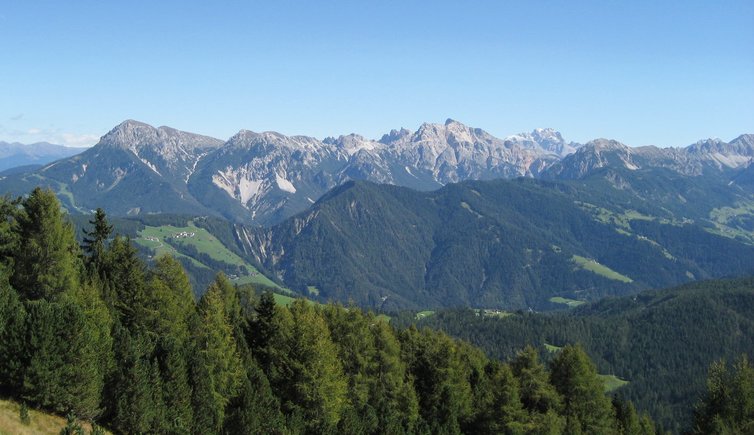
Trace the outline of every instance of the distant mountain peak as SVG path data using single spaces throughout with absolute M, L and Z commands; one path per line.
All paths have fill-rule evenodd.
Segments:
M 386 144 L 397 141 L 403 138 L 407 137 L 411 135 L 411 131 L 405 128 L 400 128 L 400 130 L 394 130 L 396 129 L 391 130 L 388 134 L 383 135 L 379 141 L 384 144 Z
M 583 152 L 589 152 L 590 148 L 596 151 L 609 150 L 629 150 L 628 146 L 616 140 L 602 138 L 598 138 L 593 140 L 589 142 L 582 148 Z

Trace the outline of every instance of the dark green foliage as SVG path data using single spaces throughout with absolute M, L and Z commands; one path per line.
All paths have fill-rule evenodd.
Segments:
M 14 289 L 6 278 L 14 273 L 14 257 L 2 257 L 4 280 L 0 280 L 0 367 L 3 392 L 58 413 L 73 412 L 87 419 L 96 418 L 119 433 L 215 434 L 220 433 L 360 433 L 364 434 L 461 433 L 654 433 L 654 425 L 626 400 L 611 401 L 604 393 L 595 366 L 581 349 L 567 346 L 555 356 L 549 372 L 534 348 L 526 348 L 507 364 L 487 358 L 480 350 L 437 331 L 410 329 L 398 330 L 380 318 L 354 307 L 320 306 L 299 299 L 289 307 L 276 306 L 271 294 L 254 295 L 248 287 L 237 288 L 219 274 L 197 305 L 193 302 L 189 280 L 180 264 L 170 257 L 159 257 L 150 268 L 141 261 L 128 239 L 117 237 L 103 248 L 100 272 L 79 266 L 72 286 L 30 297 L 26 289 Z M 490 354 L 515 356 L 521 341 L 539 345 L 545 341 L 562 346 L 580 336 L 590 352 L 609 340 L 623 353 L 634 339 L 651 350 L 656 338 L 665 347 L 674 332 L 652 327 L 652 315 L 673 327 L 672 313 L 712 330 L 718 345 L 739 349 L 743 338 L 720 338 L 729 325 L 696 317 L 694 309 L 701 307 L 714 314 L 724 309 L 744 338 L 749 336 L 750 292 L 721 287 L 719 291 L 658 292 L 631 300 L 610 300 L 580 309 L 577 315 L 536 316 L 520 314 L 497 320 L 462 311 L 436 314 L 427 321 L 458 320 L 446 328 L 459 327 L 471 334 L 479 324 L 503 326 L 494 340 L 514 339 L 492 348 Z M 706 420 L 737 429 L 750 416 L 751 368 L 715 378 L 713 393 L 699 409 L 697 424 L 707 429 Z M 632 365 L 631 356 L 597 352 L 597 365 L 614 364 L 616 373 L 632 381 L 626 389 L 641 382 L 618 371 Z M 12 216 L 0 230 L 3 240 L 24 240 Z M 650 329 L 630 323 L 633 315 Z M 708 293 L 713 294 L 701 304 L 695 298 Z M 66 434 L 78 430 L 73 418 Z M 618 340 L 630 329 L 639 334 Z
M 125 433 L 147 433 L 158 432 L 167 428 L 164 420 L 165 412 L 161 384 L 159 380 L 159 369 L 151 357 L 153 349 L 153 343 L 143 334 L 132 335 L 124 329 L 120 328 L 116 330 L 116 358 L 118 362 L 118 369 L 113 386 L 114 396 L 112 423 L 116 428 Z
M 472 387 L 469 383 L 469 371 L 474 370 L 480 373 L 484 357 L 475 350 L 465 347 L 442 334 L 427 330 L 419 331 L 409 329 L 401 333 L 401 341 L 403 349 L 403 358 L 408 362 L 408 370 L 413 380 L 419 403 L 419 411 L 424 423 L 431 432 L 436 433 L 441 430 L 447 433 L 459 433 L 463 422 L 470 418 L 472 411 Z
M 597 376 L 596 368 L 583 350 L 578 346 L 568 345 L 561 350 L 552 363 L 550 378 L 555 388 L 563 398 L 563 408 L 569 430 L 573 428 L 575 433 L 587 433 L 604 434 L 611 433 L 615 423 L 614 412 L 609 399 L 605 396 L 602 382 Z
M 309 285 L 318 287 L 321 300 L 355 301 L 358 305 L 384 310 L 464 306 L 511 309 L 551 309 L 557 307 L 548 300 L 555 295 L 594 301 L 605 296 L 635 293 L 639 290 L 681 284 L 691 279 L 754 274 L 754 245 L 708 232 L 715 228 L 709 219 L 711 209 L 749 198 L 718 191 L 728 189 L 721 185 L 707 185 L 708 180 L 684 177 L 660 172 L 650 174 L 627 171 L 619 175 L 636 189 L 619 189 L 604 178 L 551 182 L 530 179 L 479 181 L 450 184 L 435 192 L 418 192 L 399 187 L 352 181 L 329 192 L 307 211 L 271 228 L 245 228 L 254 242 L 244 243 L 244 249 L 274 275 L 284 276 L 287 286 L 304 293 Z M 574 255 L 592 259 L 634 281 L 626 283 L 577 267 L 572 260 Z M 654 176 L 662 181 L 661 192 L 673 200 L 673 204 L 653 198 L 645 186 Z M 707 193 L 722 195 L 720 200 L 691 202 Z M 676 204 L 678 195 L 688 198 L 683 204 Z
M 515 358 L 520 349 L 531 344 L 546 355 L 544 344 L 563 346 L 570 343 L 580 343 L 597 365 L 599 373 L 612 374 L 630 382 L 615 392 L 620 398 L 632 401 L 640 411 L 647 412 L 666 430 L 680 432 L 689 428 L 693 406 L 705 389 L 704 381 L 710 364 L 718 358 L 734 359 L 743 352 L 754 358 L 754 279 L 699 282 L 668 290 L 643 292 L 634 297 L 610 298 L 566 313 L 550 314 L 514 314 L 504 318 L 486 317 L 469 310 L 453 310 L 437 313 L 420 321 L 420 325 L 438 329 L 482 347 L 491 357 L 512 361 L 514 372 L 518 372 Z M 403 316 L 395 316 L 392 322 L 399 326 L 414 322 Z M 522 384 L 522 399 L 526 403 L 525 389 Z
M 53 299 L 61 294 L 74 288 L 78 283 L 78 246 L 75 241 L 72 225 L 64 219 L 59 203 L 53 192 L 36 188 L 22 203 L 22 209 L 17 218 L 19 243 L 18 248 L 14 253 L 14 273 L 11 279 L 12 285 L 20 291 L 24 299 Z
M 0 276 L 0 387 L 19 389 L 22 383 L 24 364 L 23 355 L 26 344 L 25 338 L 26 322 L 26 311 L 16 291 L 12 289 L 7 281 L 8 276 Z
M 469 433 L 520 433 L 524 431 L 526 417 L 519 394 L 518 380 L 514 376 L 509 366 L 494 362 L 489 362 L 485 368 L 483 380 L 477 388 L 475 403 L 475 414 L 471 422 L 467 423 L 464 432 Z
M 255 361 L 248 360 L 244 362 L 246 372 L 241 383 L 240 394 L 230 402 L 228 415 L 225 421 L 223 431 L 227 434 L 256 434 L 260 433 L 271 434 L 281 434 L 285 432 L 285 420 L 280 410 L 280 406 L 264 373 Z
M 545 367 L 539 361 L 538 353 L 533 347 L 527 346 L 521 351 L 511 363 L 513 372 L 520 382 L 520 389 L 519 394 L 524 407 L 528 412 L 546 413 L 549 411 L 558 411 L 561 409 L 562 401 L 556 390 L 549 382 L 549 376 Z
M 27 425 L 30 423 L 30 419 L 28 406 L 27 406 L 26 402 L 22 402 L 19 409 L 19 418 L 22 424 Z
M 694 434 L 749 434 L 754 433 L 754 369 L 746 356 L 742 356 L 733 366 L 733 370 L 729 369 L 725 361 L 717 361 L 710 366 L 709 375 L 707 379 L 707 394 L 697 407 L 694 420 Z
M 136 249 L 128 238 L 116 237 L 112 242 L 106 258 L 105 271 L 105 279 L 109 286 L 109 293 L 105 295 L 105 299 L 111 306 L 115 313 L 117 320 L 128 329 L 132 329 L 146 322 L 148 298 L 146 290 L 146 282 L 145 278 L 146 272 L 144 263 L 139 259 Z
M 14 253 L 18 246 L 19 238 L 17 223 L 17 217 L 19 213 L 18 205 L 21 199 L 11 200 L 6 196 L 0 198 L 0 273 L 4 273 L 7 277 L 12 271 Z
M 280 330 L 280 326 L 276 317 L 276 306 L 273 294 L 270 292 L 265 292 L 261 294 L 256 310 L 257 314 L 252 320 L 251 326 L 252 332 L 248 335 L 247 339 L 254 354 L 264 372 L 269 376 L 273 372 L 272 364 L 275 358 L 273 354 L 276 351 L 273 345 L 279 338 Z
M 45 300 L 27 302 L 26 333 L 26 344 L 23 355 L 25 366 L 23 378 L 22 395 L 24 399 L 38 406 L 49 408 L 59 412 L 72 411 L 79 415 L 91 418 L 98 415 L 104 375 L 100 366 L 101 361 L 97 351 L 96 329 L 91 327 L 81 307 L 71 302 L 49 302 Z
M 108 223 L 104 210 L 98 207 L 92 220 L 88 223 L 94 227 L 90 230 L 84 230 L 85 238 L 84 236 L 82 248 L 87 257 L 87 266 L 95 271 L 99 273 L 103 263 L 106 248 L 106 244 L 113 230 L 113 226 Z
M 66 426 L 60 431 L 60 435 L 85 435 L 85 432 L 81 425 L 78 422 L 75 413 L 68 413 L 66 417 Z
M 291 385 L 281 397 L 284 412 L 301 415 L 305 422 L 307 431 L 319 433 L 333 431 L 340 420 L 346 404 L 347 381 L 328 327 L 323 317 L 313 305 L 298 299 L 290 307 L 291 322 L 287 345 L 290 353 L 287 357 L 287 367 L 290 372 L 288 381 Z

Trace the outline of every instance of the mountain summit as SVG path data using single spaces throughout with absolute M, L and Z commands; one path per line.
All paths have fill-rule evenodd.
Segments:
M 61 193 L 61 199 L 70 209 L 86 211 L 101 205 L 114 214 L 162 213 L 218 214 L 235 221 L 260 224 L 273 224 L 306 209 L 327 191 L 349 180 L 365 180 L 426 191 L 460 181 L 520 177 L 581 178 L 603 167 L 615 165 L 633 170 L 650 167 L 664 167 L 687 175 L 740 170 L 754 158 L 753 135 L 743 135 L 728 143 L 717 140 L 703 141 L 685 148 L 630 147 L 608 139 L 599 139 L 584 145 L 566 141 L 557 130 L 541 128 L 500 139 L 479 128 L 470 127 L 452 118 L 442 123 L 423 123 L 415 132 L 405 129 L 393 130 L 376 141 L 353 133 L 321 140 L 306 136 L 288 136 L 275 132 L 257 132 L 242 130 L 226 141 L 165 127 L 156 127 L 134 120 L 126 120 L 104 135 L 95 146 L 76 156 L 63 159 L 38 169 L 7 176 L 0 181 L 0 188 L 21 195 L 35 185 L 43 184 Z

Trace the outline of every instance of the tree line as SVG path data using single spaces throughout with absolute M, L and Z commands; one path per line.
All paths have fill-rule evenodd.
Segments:
M 633 296 L 606 299 L 563 312 L 553 313 L 510 313 L 504 317 L 489 316 L 471 309 L 444 310 L 418 320 L 413 312 L 396 313 L 390 322 L 398 328 L 413 324 L 441 331 L 480 347 L 492 358 L 505 361 L 514 358 L 519 350 L 528 345 L 536 346 L 545 362 L 552 357 L 553 346 L 560 347 L 578 342 L 597 365 L 599 373 L 616 375 L 629 382 L 612 393 L 623 399 L 632 401 L 639 410 L 648 412 L 658 426 L 675 433 L 691 430 L 694 423 L 694 409 L 709 387 L 707 379 L 710 365 L 722 358 L 733 362 L 743 355 L 751 358 L 754 354 L 754 278 L 696 282 L 670 289 L 646 291 Z
M 252 289 L 235 287 L 220 273 L 196 303 L 182 265 L 169 256 L 160 257 L 150 266 L 142 262 L 129 238 L 111 237 L 112 228 L 102 210 L 97 210 L 81 246 L 75 241 L 74 230 L 52 191 L 35 189 L 25 199 L 0 199 L 0 386 L 4 395 L 29 405 L 94 421 L 118 433 L 212 434 L 267 433 L 292 434 L 317 433 L 407 434 L 508 433 L 562 433 L 639 434 L 656 433 L 650 417 L 638 414 L 630 402 L 612 401 L 603 392 L 594 364 L 579 346 L 566 346 L 547 368 L 533 348 L 525 348 L 508 364 L 487 358 L 478 348 L 428 329 L 396 329 L 371 313 L 335 305 L 320 306 L 299 299 L 287 307 L 276 305 L 271 293 L 256 295 Z

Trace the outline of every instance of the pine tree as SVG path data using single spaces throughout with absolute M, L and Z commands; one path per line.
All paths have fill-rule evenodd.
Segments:
M 14 273 L 10 283 L 22 294 L 24 299 L 43 299 L 53 300 L 61 294 L 71 289 L 78 284 L 78 246 L 75 240 L 72 225 L 64 219 L 59 202 L 52 191 L 36 188 L 22 203 L 22 210 L 18 215 L 19 245 L 14 257 Z
M 118 362 L 118 371 L 113 381 L 114 397 L 112 422 L 115 428 L 124 433 L 153 433 L 156 427 L 160 427 L 160 417 L 165 413 L 162 403 L 162 392 L 159 384 L 155 384 L 156 378 L 154 374 L 155 369 L 151 359 L 154 345 L 146 335 L 137 333 L 132 334 L 124 328 L 116 327 L 116 358 Z
M 87 256 L 87 266 L 91 273 L 101 274 L 101 269 L 104 261 L 104 257 L 106 250 L 106 244 L 113 230 L 113 226 L 108 223 L 106 215 L 103 209 L 97 207 L 93 220 L 89 220 L 89 224 L 93 226 L 93 230 L 84 230 L 85 235 L 82 247 L 84 252 Z
M 244 363 L 246 371 L 241 383 L 240 394 L 231 401 L 228 414 L 224 424 L 224 433 L 229 434 L 281 434 L 285 432 L 285 421 L 281 413 L 279 402 L 275 396 L 263 371 L 253 359 L 247 359 Z
M 377 388 L 374 384 L 378 381 L 375 377 L 377 371 L 375 343 L 370 328 L 370 321 L 356 307 L 348 310 L 336 305 L 329 305 L 322 310 L 331 333 L 331 337 L 338 350 L 339 359 L 343 366 L 344 373 L 348 381 L 348 392 L 346 405 L 343 411 L 343 418 L 340 423 L 339 431 L 350 433 L 371 433 L 377 430 L 379 423 L 374 401 L 371 395 Z
M 596 433 L 607 434 L 615 432 L 615 426 L 614 411 L 610 401 L 604 393 L 602 381 L 597 376 L 596 368 L 581 347 L 568 345 L 563 348 L 552 362 L 551 371 L 551 382 L 564 400 L 564 413 L 567 419 L 566 432 L 582 433 Z
M 17 292 L 8 284 L 8 277 L 0 273 L 0 386 L 18 391 L 22 383 L 23 371 L 25 364 L 23 357 L 24 349 L 27 344 L 25 335 L 26 311 L 20 300 Z
M 78 422 L 75 413 L 68 413 L 66 417 L 66 426 L 60 431 L 60 435 L 84 435 L 85 433 L 82 427 Z
M 93 284 L 85 283 L 62 295 L 62 300 L 76 305 L 81 311 L 84 317 L 84 327 L 86 340 L 81 342 L 78 352 L 81 359 L 88 358 L 94 360 L 90 363 L 96 366 L 96 378 L 87 380 L 91 389 L 90 396 L 102 397 L 105 379 L 115 370 L 112 333 L 113 321 L 111 315 L 101 296 L 101 292 Z M 96 416 L 81 409 L 77 410 L 79 417 L 90 418 Z
M 29 402 L 61 412 L 72 410 L 79 415 L 90 417 L 98 416 L 104 377 L 100 365 L 100 358 L 96 346 L 98 342 L 96 335 L 81 307 L 68 301 L 62 302 L 51 302 L 40 300 L 27 303 L 28 314 L 26 319 L 27 343 L 24 354 L 26 366 L 23 379 L 23 398 Z
M 144 263 L 138 256 L 138 252 L 129 239 L 117 236 L 112 242 L 107 254 L 104 268 L 105 284 L 110 293 L 103 296 L 105 300 L 114 312 L 116 320 L 131 331 L 145 327 L 148 320 L 148 297 L 146 287 L 146 272 Z
M 27 425 L 29 425 L 30 421 L 29 410 L 27 405 L 26 402 L 22 402 L 20 407 L 19 410 L 19 418 L 22 424 Z
M 190 383 L 188 361 L 188 343 L 184 343 L 172 336 L 166 336 L 158 339 L 157 348 L 157 357 L 159 364 L 160 381 L 162 385 L 162 399 L 165 405 L 165 421 L 167 422 L 166 433 L 187 434 L 191 432 L 193 417 L 192 399 L 193 391 Z
M 190 433 L 194 413 L 191 404 L 192 392 L 187 358 L 190 351 L 190 328 L 195 319 L 196 314 L 190 282 L 181 265 L 168 254 L 158 258 L 149 274 L 144 310 L 144 326 L 155 338 L 156 345 L 154 355 L 158 364 L 159 380 L 163 386 L 161 399 L 165 405 L 165 414 L 164 419 L 168 425 L 163 431 L 174 433 Z
M 17 219 L 19 212 L 20 199 L 12 200 L 6 196 L 0 197 L 0 275 L 5 274 L 9 276 L 12 274 L 15 253 L 19 244 L 18 224 Z
M 478 393 L 475 402 L 475 416 L 465 426 L 464 433 L 522 433 L 524 426 L 523 422 L 525 416 L 518 392 L 518 383 L 508 365 L 504 365 L 497 362 L 489 362 L 485 368 L 484 377 L 476 381 Z
M 616 419 L 620 435 L 639 435 L 642 433 L 642 429 L 640 425 L 640 420 L 635 408 L 631 402 L 624 401 L 616 397 L 613 400 L 613 406 L 615 410 Z
M 724 360 L 714 362 L 710 367 L 707 382 L 707 394 L 697 407 L 694 418 L 694 433 L 699 434 L 717 433 L 722 434 L 745 434 L 754 433 L 754 368 L 750 364 L 747 357 L 743 355 L 736 363 L 731 371 Z
M 419 332 L 414 327 L 402 332 L 401 337 L 404 358 L 408 363 L 408 369 L 412 378 L 420 406 L 420 414 L 431 432 L 460 433 L 462 423 L 472 418 L 473 408 L 473 396 L 472 387 L 469 382 L 472 372 L 476 372 L 478 376 L 483 370 L 484 357 L 480 352 L 457 342 L 441 333 L 425 330 Z
M 516 358 L 511 362 L 511 367 L 515 376 L 519 379 L 520 385 L 520 396 L 525 409 L 531 412 L 546 413 L 550 410 L 558 411 L 561 406 L 561 399 L 554 387 L 550 384 L 549 375 L 544 365 L 539 362 L 539 357 L 537 352 L 532 346 L 527 346 L 517 354 Z
M 278 340 L 279 326 L 276 317 L 276 306 L 273 294 L 270 292 L 264 292 L 260 297 L 256 307 L 256 317 L 252 320 L 247 338 L 253 354 L 268 378 L 271 374 L 271 366 L 273 359 L 273 352 L 272 345 Z

